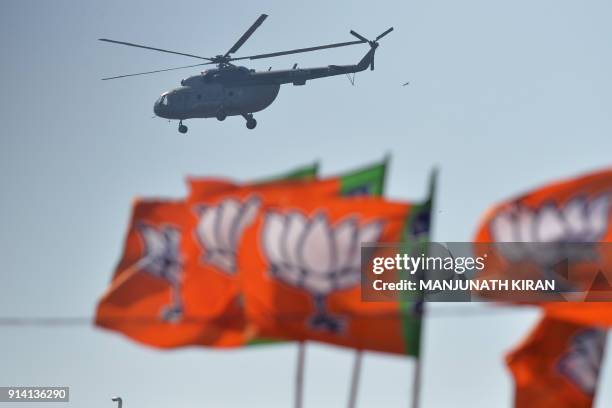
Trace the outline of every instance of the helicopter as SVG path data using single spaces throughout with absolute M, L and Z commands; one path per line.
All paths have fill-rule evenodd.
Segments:
M 216 68 L 205 70 L 197 75 L 190 76 L 180 82 L 181 86 L 163 93 L 154 104 L 154 115 L 170 120 L 179 120 L 178 132 L 185 134 L 189 130 L 182 121 L 193 118 L 215 118 L 221 122 L 229 116 L 242 116 L 246 121 L 247 129 L 255 129 L 257 122 L 252 114 L 270 106 L 277 96 L 282 84 L 305 85 L 307 80 L 365 71 L 369 67 L 374 71 L 374 54 L 379 45 L 378 41 L 391 32 L 393 27 L 389 28 L 372 41 L 352 30 L 350 32 L 357 40 L 270 53 L 239 57 L 233 56 L 260 26 L 268 16 L 262 13 L 250 27 L 225 54 L 207 57 L 104 38 L 98 40 L 105 42 L 190 57 L 207 61 L 198 64 L 102 78 L 108 80 L 190 68 L 207 65 L 216 65 Z M 263 59 L 286 55 L 347 46 L 358 44 L 368 44 L 370 48 L 356 65 L 329 65 L 324 67 L 298 68 L 296 63 L 291 69 L 258 71 L 233 64 L 234 61 Z

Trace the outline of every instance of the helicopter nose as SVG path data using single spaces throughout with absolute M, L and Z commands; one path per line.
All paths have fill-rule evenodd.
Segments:
M 154 105 L 153 110 L 155 115 L 161 117 L 162 112 L 161 111 L 160 101 L 159 100 L 154 103 Z

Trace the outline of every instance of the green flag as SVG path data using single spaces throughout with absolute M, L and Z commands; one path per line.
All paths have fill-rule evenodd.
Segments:
M 341 175 L 341 192 L 342 196 L 356 196 L 363 195 L 382 196 L 383 194 L 388 161 L 387 157 L 384 160 L 378 163 L 355 170 Z
M 418 254 L 426 252 L 427 245 L 430 241 L 431 235 L 432 215 L 437 179 L 437 171 L 435 168 L 431 173 L 427 198 L 422 203 L 415 204 L 408 218 L 404 229 L 403 250 L 409 254 Z M 406 345 L 407 354 L 412 356 L 419 357 L 421 349 L 421 335 L 423 327 L 422 323 L 424 306 L 422 295 L 420 294 L 416 296 L 402 292 L 400 302 L 403 313 L 403 328 Z M 400 278 L 407 278 L 405 275 Z
M 313 180 L 318 177 L 318 173 L 319 165 L 316 161 L 315 163 L 308 165 L 298 167 L 294 169 L 281 174 L 263 179 L 256 182 L 257 184 L 277 181 L 288 180 Z

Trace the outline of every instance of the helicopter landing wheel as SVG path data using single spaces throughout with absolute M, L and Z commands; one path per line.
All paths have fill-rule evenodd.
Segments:
M 188 130 L 188 128 L 187 126 L 182 124 L 182 120 L 181 122 L 180 120 L 178 129 L 179 133 L 184 134 L 186 134 Z
M 216 114 L 216 119 L 219 121 L 224 121 L 226 119 L 227 115 L 225 114 L 226 113 L 221 111 Z
M 258 122 L 254 119 L 253 114 L 242 114 L 242 115 L 246 120 L 246 127 L 249 129 L 253 129 L 256 127 L 257 123 Z

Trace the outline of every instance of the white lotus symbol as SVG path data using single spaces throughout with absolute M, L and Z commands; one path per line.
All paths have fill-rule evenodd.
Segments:
M 236 271 L 236 248 L 244 231 L 253 221 L 258 211 L 260 204 L 260 200 L 254 196 L 244 202 L 231 198 L 226 199 L 215 206 L 198 206 L 199 218 L 196 233 L 199 243 L 205 250 L 204 261 L 214 265 L 223 271 L 234 275 Z
M 569 378 L 575 385 L 588 395 L 594 395 L 597 386 L 607 335 L 603 329 L 590 328 L 574 336 L 571 340 L 568 351 L 561 357 L 558 363 L 558 367 L 559 371 Z
M 164 280 L 170 284 L 172 292 L 172 304 L 162 309 L 161 315 L 164 320 L 175 321 L 181 317 L 183 309 L 182 304 L 181 289 L 182 259 L 180 253 L 180 232 L 177 228 L 170 226 L 161 226 L 157 227 L 146 223 L 139 223 L 137 228 L 144 246 L 144 252 L 143 257 L 139 260 L 137 265 L 139 269 L 154 276 Z
M 567 243 L 595 243 L 600 241 L 605 235 L 608 228 L 608 219 L 610 211 L 610 194 L 602 194 L 590 200 L 582 196 L 574 198 L 561 207 L 551 204 L 545 205 L 537 211 L 519 204 L 501 213 L 492 221 L 491 228 L 494 241 L 512 243 L 499 245 L 503 253 L 510 261 L 520 261 L 526 259 L 531 259 L 543 265 L 549 265 L 564 259 L 574 258 L 567 250 Z M 530 245 L 525 243 L 543 243 L 555 245 Z
M 351 288 L 359 284 L 361 275 L 361 258 L 360 245 L 364 242 L 378 242 L 383 228 L 383 222 L 379 220 L 371 221 L 360 227 L 357 216 L 347 218 L 333 226 L 323 212 L 319 212 L 310 220 L 297 211 L 284 214 L 271 211 L 266 214 L 262 231 L 262 239 L 264 252 L 269 264 L 269 273 L 275 278 L 289 285 L 305 289 L 313 296 L 316 312 L 309 322 L 312 328 L 336 332 L 343 330 L 343 322 L 326 314 L 325 302 L 328 295 L 335 291 Z

